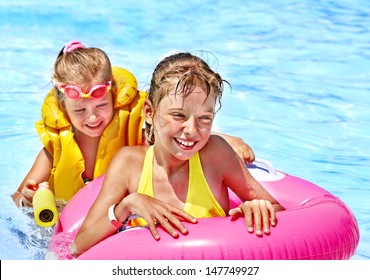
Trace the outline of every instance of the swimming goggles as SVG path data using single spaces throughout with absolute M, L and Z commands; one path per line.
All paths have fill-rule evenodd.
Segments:
M 100 99 L 104 97 L 111 89 L 111 86 L 112 82 L 110 81 L 106 84 L 100 84 L 92 86 L 88 89 L 87 93 L 83 93 L 82 88 L 78 85 L 68 85 L 68 84 L 63 86 L 55 85 L 58 90 L 63 93 L 69 98 L 75 100 L 79 100 L 82 98 Z

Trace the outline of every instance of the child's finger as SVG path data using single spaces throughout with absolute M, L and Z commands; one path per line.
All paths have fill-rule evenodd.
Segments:
M 259 203 L 259 201 L 253 201 L 252 205 L 253 211 L 253 216 L 256 230 L 256 234 L 258 235 L 262 235 L 262 219 L 263 219 Z
M 153 236 L 156 240 L 159 240 L 160 238 L 160 236 L 158 232 L 156 226 L 156 224 L 153 220 L 152 222 L 148 222 L 148 226 Z
M 230 209 L 228 214 L 230 214 L 228 215 L 236 218 L 242 216 L 244 216 L 243 209 L 242 211 L 241 207 L 237 207 Z
M 242 212 L 244 212 L 244 215 L 247 227 L 248 232 L 253 233 L 254 229 L 253 224 L 253 212 L 251 207 L 248 203 L 248 205 L 243 205 Z
M 179 217 L 183 218 L 183 219 L 192 223 L 196 223 L 197 221 L 197 219 L 186 212 L 184 210 L 174 207 L 175 208 L 171 209 L 172 213 Z
M 267 234 L 271 233 L 270 232 L 270 219 L 268 205 L 269 202 L 261 201 L 260 203 L 260 207 L 261 215 L 263 226 L 263 232 Z
M 271 203 L 271 207 L 269 207 L 270 217 L 272 227 L 273 226 L 275 226 L 277 222 L 276 212 L 275 209 Z

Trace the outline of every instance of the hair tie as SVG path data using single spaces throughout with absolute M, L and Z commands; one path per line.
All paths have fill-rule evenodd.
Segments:
M 85 47 L 81 42 L 74 40 L 72 40 L 68 42 L 65 46 L 63 50 L 63 54 L 76 50 L 76 49 L 85 48 Z

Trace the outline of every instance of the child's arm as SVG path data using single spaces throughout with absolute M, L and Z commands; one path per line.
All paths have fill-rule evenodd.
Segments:
M 277 222 L 276 217 L 276 211 L 285 210 L 275 199 L 250 173 L 243 162 L 237 158 L 240 168 L 236 167 L 230 176 L 241 176 L 241 182 L 238 182 L 237 185 L 228 185 L 244 202 L 237 207 L 229 210 L 229 215 L 234 217 L 243 216 L 245 217 L 247 228 L 250 233 L 254 231 L 253 223 L 255 226 L 255 231 L 257 235 L 262 235 L 262 231 L 266 234 L 270 234 L 270 225 L 275 226 Z
M 218 141 L 217 146 L 217 151 L 219 158 L 223 158 L 220 162 L 220 168 L 223 172 L 223 185 L 228 187 L 244 202 L 238 207 L 230 210 L 228 214 L 235 217 L 240 216 L 244 216 L 247 224 L 248 231 L 253 232 L 253 224 L 256 226 L 256 235 L 262 235 L 262 230 L 266 233 L 270 233 L 270 223 L 272 226 L 276 225 L 276 212 L 284 209 L 272 196 L 250 173 L 246 167 L 244 162 L 236 155 L 235 151 L 224 141 Z
M 182 210 L 172 206 L 167 203 L 161 201 L 143 194 L 133 193 L 126 196 L 116 205 L 113 201 L 112 196 L 104 198 L 105 194 L 99 195 L 89 213 L 77 235 L 71 247 L 72 249 L 71 255 L 77 257 L 100 241 L 109 237 L 115 233 L 120 227 L 113 224 L 108 217 L 108 212 L 111 205 L 115 205 L 113 209 L 115 217 L 120 224 L 124 223 L 129 217 L 133 213 L 143 218 L 148 222 L 148 226 L 154 238 L 158 240 L 160 237 L 155 225 L 157 221 L 169 234 L 175 238 L 179 236 L 178 230 L 185 235 L 188 231 L 186 227 L 181 223 L 182 219 L 195 223 L 197 220 Z
M 178 237 L 178 231 L 186 235 L 187 229 L 181 222 L 182 218 L 191 222 L 197 222 L 194 218 L 182 210 L 163 202 L 145 195 L 136 193 L 142 169 L 142 158 L 133 153 L 135 150 L 146 149 L 142 147 L 123 147 L 116 155 L 111 162 L 106 173 L 102 187 L 79 231 L 71 247 L 73 256 L 78 256 L 100 241 L 114 234 L 119 229 L 108 219 L 108 210 L 112 205 L 116 205 L 113 211 L 115 217 L 120 223 L 124 222 L 133 212 L 146 220 L 153 236 L 157 239 L 160 238 L 155 226 L 155 221 L 159 222 L 173 237 Z
M 19 208 L 21 206 L 32 207 L 32 200 L 36 189 L 38 184 L 47 181 L 49 178 L 52 167 L 52 163 L 53 159 L 47 150 L 44 147 L 39 153 L 35 160 L 34 164 L 18 188 L 16 192 L 12 194 L 12 199 Z
M 251 147 L 246 143 L 244 142 L 242 138 L 221 133 L 217 132 L 212 132 L 212 134 L 217 135 L 221 137 L 229 143 L 229 144 L 235 151 L 243 161 L 247 163 L 251 163 L 255 160 L 255 156 L 253 151 Z

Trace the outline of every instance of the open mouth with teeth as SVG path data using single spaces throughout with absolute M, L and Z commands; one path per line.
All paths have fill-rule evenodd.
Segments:
M 91 124 L 86 124 L 87 127 L 91 129 L 96 129 L 100 127 L 102 123 L 103 122 L 97 122 L 99 123 Z
M 189 141 L 177 138 L 174 138 L 176 142 L 182 146 L 182 147 L 189 148 L 193 147 L 197 142 L 198 141 Z

